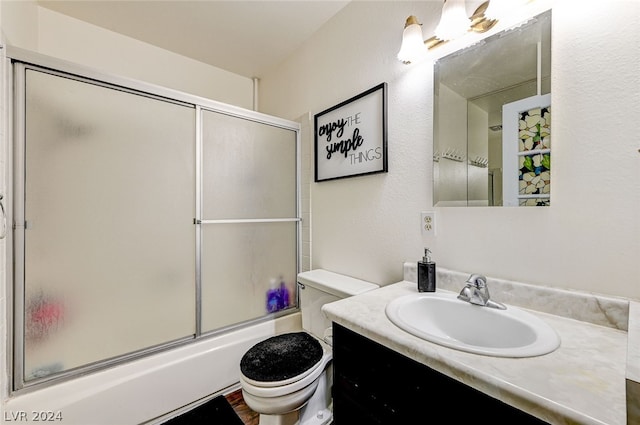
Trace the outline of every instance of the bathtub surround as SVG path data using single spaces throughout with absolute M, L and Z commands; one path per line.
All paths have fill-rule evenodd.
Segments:
M 13 183 L 9 176 L 12 151 L 8 131 L 11 121 L 6 93 L 11 86 L 6 77 L 6 46 L 11 45 L 27 49 L 125 77 L 133 78 L 199 96 L 211 98 L 241 107 L 250 108 L 253 103 L 253 83 L 250 79 L 78 20 L 41 7 L 34 0 L 14 1 L 1 0 L 0 5 L 0 27 L 1 33 L 0 68 L 2 100 L 0 104 L 0 188 L 5 195 Z M 87 416 L 94 422 L 103 408 L 105 424 L 122 423 L 132 420 L 139 423 L 163 412 L 154 412 L 158 403 L 151 398 L 135 405 L 135 411 L 127 409 L 127 403 L 133 403 L 139 393 L 151 391 L 161 400 L 171 386 L 156 387 L 157 379 L 171 371 L 180 375 L 182 366 L 189 364 L 195 366 L 198 362 L 195 353 L 182 359 L 176 359 L 162 371 L 144 362 L 135 361 L 130 364 L 141 368 L 128 368 L 125 376 L 98 374 L 99 380 L 91 381 L 94 388 L 87 389 L 84 379 L 72 385 L 65 384 L 46 393 L 45 403 L 33 392 L 26 399 L 10 398 L 12 374 L 9 358 L 12 354 L 11 329 L 12 320 L 6 317 L 11 306 L 12 286 L 9 282 L 11 267 L 6 254 L 13 241 L 10 237 L 0 242 L 0 310 L 3 316 L 0 320 L 0 383 L 1 411 L 8 412 L 23 409 L 27 411 L 58 405 L 65 415 L 65 423 L 87 423 Z M 234 346 L 241 346 L 239 354 L 245 347 L 241 333 L 230 333 L 239 340 L 217 339 L 212 341 L 225 341 L 226 347 L 204 344 L 197 347 L 208 350 L 203 355 L 212 357 L 210 363 L 223 368 L 217 372 L 214 382 L 198 382 L 185 392 L 186 397 L 169 397 L 165 408 L 174 408 L 192 401 L 222 389 L 227 383 L 232 366 L 225 370 L 227 360 L 216 355 L 233 356 Z M 273 323 L 265 328 L 259 326 L 248 333 L 257 333 L 259 339 L 273 335 L 278 327 Z M 117 402 L 109 405 L 108 400 L 114 395 L 113 388 L 118 388 Z M 89 408 L 80 406 L 82 397 L 86 397 Z M 294 315 L 290 329 L 299 329 Z M 203 381 L 203 374 L 194 376 L 194 382 Z M 81 412 L 85 412 L 85 420 L 77 419 Z M 119 407 L 120 413 L 113 410 L 114 405 Z M 66 391 L 64 403 L 60 399 Z M 122 415 L 115 420 L 112 415 Z
M 625 377 L 633 374 L 634 366 L 627 367 L 627 349 L 637 351 L 640 347 L 631 345 L 636 343 L 639 330 L 633 328 L 637 319 L 628 314 L 637 307 L 627 300 L 544 288 L 540 291 L 530 285 L 494 279 L 488 276 L 488 285 L 494 300 L 521 307 L 547 321 L 560 335 L 561 345 L 556 351 L 543 356 L 519 359 L 501 358 L 471 354 L 430 343 L 404 332 L 391 323 L 385 315 L 386 304 L 397 297 L 417 292 L 415 262 L 404 264 L 405 280 L 362 295 L 330 304 L 323 309 L 330 319 L 366 337 L 431 368 L 550 423 L 560 425 L 565 423 L 620 425 L 627 424 L 626 409 L 637 409 L 637 401 L 625 397 Z M 460 291 L 470 273 L 439 269 L 438 274 L 439 290 Z M 582 309 L 565 308 L 570 304 L 576 304 L 577 300 L 589 307 Z M 547 303 L 544 312 L 537 309 Z M 627 380 L 627 386 L 636 384 Z
M 8 48 L 14 82 L 12 115 L 15 123 L 12 169 L 11 217 L 15 225 L 9 258 L 15 263 L 13 280 L 14 390 L 84 373 L 140 355 L 185 344 L 212 333 L 268 317 L 270 313 L 296 307 L 290 304 L 287 286 L 293 289 L 300 267 L 299 124 L 132 80 L 127 80 L 19 49 Z M 265 308 L 265 293 L 270 276 L 279 276 L 279 296 L 274 311 Z M 220 298 L 236 302 L 219 303 Z
M 250 347 L 262 340 L 276 334 L 296 331 L 301 328 L 300 314 L 296 313 L 281 318 L 231 332 L 172 350 L 129 362 L 123 365 L 87 375 L 36 391 L 28 392 L 9 398 L 3 406 L 3 411 L 7 413 L 36 410 L 49 410 L 63 413 L 64 425 L 128 425 L 142 424 L 209 396 L 223 393 L 237 386 L 239 373 L 239 360 Z
M 292 309 L 293 314 L 279 313 L 261 323 L 226 329 L 223 334 L 211 335 L 187 349 L 183 347 L 146 358 L 132 357 L 122 368 L 113 367 L 75 379 L 66 379 L 41 391 L 29 389 L 20 394 L 10 392 L 13 372 L 7 368 L 12 351 L 6 321 L 0 321 L 2 376 L 2 411 L 17 414 L 23 411 L 46 409 L 62 413 L 65 424 L 105 423 L 138 424 L 221 391 L 238 382 L 239 372 L 237 363 L 242 355 L 253 343 L 279 333 L 301 329 L 300 315 Z M 117 72 L 119 81 L 130 81 L 128 77 L 138 77 L 145 81 L 179 89 L 188 86 L 187 92 L 198 95 L 215 92 L 217 100 L 228 98 L 231 109 L 244 106 L 248 98 L 243 82 L 247 79 L 205 66 L 127 38 L 40 8 L 33 1 L 21 2 L 1 2 L 3 41 L 8 33 L 18 46 L 56 55 L 58 60 L 66 65 L 73 65 L 67 59 L 105 75 L 110 72 Z M 46 36 L 42 43 L 22 43 L 23 38 L 10 29 L 19 29 L 16 23 L 28 23 L 29 28 L 38 30 L 36 37 L 56 28 L 65 28 L 65 36 L 73 38 L 67 42 L 52 41 L 57 37 Z M 6 257 L 3 253 L 0 302 L 0 311 L 7 312 L 11 302 L 6 297 L 12 294 L 11 285 L 7 286 L 6 279 L 11 276 L 4 264 Z M 6 164 L 11 152 L 8 137 L 3 131 L 9 126 L 1 125 L 2 145 L 6 147 L 0 152 L 0 164 Z M 307 254 L 301 259 L 302 269 L 308 269 L 310 263 L 308 237 L 303 248 Z M 219 304 L 217 311 L 228 308 L 235 314 L 239 311 L 235 302 Z M 2 184 L 13 185 L 6 166 L 2 174 Z M 304 195 L 307 199 L 303 213 L 309 217 L 308 190 Z M 264 307 L 264 294 L 258 295 L 260 313 Z M 91 53 L 100 51 L 99 46 L 110 46 L 93 59 Z M 308 177 L 309 169 L 308 160 L 300 167 Z M 238 285 L 239 297 L 244 299 L 247 291 Z M 89 52 L 79 47 L 90 44 L 96 49 Z M 304 234 L 309 234 L 309 220 L 305 219 Z M 3 240 L 0 244 L 2 251 L 12 242 Z M 153 90 L 166 88 L 142 82 Z M 2 111 L 6 111 L 7 97 L 3 96 Z M 124 56 L 117 59 L 106 51 Z M 272 244 L 273 253 L 282 251 Z M 142 393 L 150 395 L 141 399 L 137 395 Z M 301 149 L 303 154 L 310 150 L 306 146 Z M 34 21 L 25 20 L 26 16 L 35 17 Z M 184 74 L 189 74 L 189 81 L 184 81 Z M 10 118 L 3 112 L 3 122 Z M 3 45 L 2 56 L 4 60 L 6 49 Z M 7 80 L 3 78 L 3 94 Z M 6 63 L 2 60 L 3 76 Z M 144 73 L 145 66 L 149 67 L 148 74 Z M 289 284 L 294 287 L 294 276 Z M 54 51 L 59 48 L 67 52 Z M 170 87 L 167 92 L 175 93 Z

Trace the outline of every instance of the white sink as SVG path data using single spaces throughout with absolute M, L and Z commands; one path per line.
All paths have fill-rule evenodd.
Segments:
M 474 305 L 457 299 L 457 293 L 434 292 L 412 294 L 397 298 L 386 305 L 386 316 L 399 328 L 422 339 L 451 348 L 472 353 L 500 357 L 529 357 L 547 354 L 558 348 L 560 344 L 560 338 L 553 328 L 536 316 L 515 307 L 509 306 L 504 310 Z

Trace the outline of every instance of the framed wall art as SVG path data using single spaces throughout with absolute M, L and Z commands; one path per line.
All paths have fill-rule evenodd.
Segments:
M 347 100 L 315 115 L 315 182 L 386 172 L 388 171 L 387 156 L 387 83 L 382 83 Z

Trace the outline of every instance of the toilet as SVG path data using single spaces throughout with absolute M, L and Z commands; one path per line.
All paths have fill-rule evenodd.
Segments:
M 332 382 L 332 342 L 331 323 L 323 314 L 321 309 L 324 304 L 379 288 L 375 284 L 321 269 L 299 273 L 297 278 L 303 331 L 283 334 L 269 338 L 256 344 L 243 355 L 240 365 L 241 373 L 240 381 L 243 397 L 248 407 L 260 414 L 259 425 L 320 425 L 329 424 L 332 420 L 331 386 Z

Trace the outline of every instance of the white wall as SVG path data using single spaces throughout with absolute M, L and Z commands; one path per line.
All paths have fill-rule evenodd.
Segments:
M 0 18 L 0 27 L 3 44 L 12 44 L 26 49 L 33 50 L 37 50 L 38 28 L 38 10 L 39 8 L 34 0 L 28 0 L 20 1 L 14 0 L 10 1 L 6 0 L 0 1 Z
M 640 159 L 636 117 L 640 116 L 640 51 L 640 2 L 632 0 L 556 0 L 553 4 L 553 173 L 552 206 L 548 208 L 436 208 L 436 237 L 421 237 L 418 213 L 432 209 L 432 66 L 427 62 L 406 67 L 395 59 L 405 18 L 414 13 L 422 22 L 425 35 L 432 33 L 439 17 L 439 1 L 408 2 L 354 1 L 311 38 L 297 53 L 261 81 L 261 111 L 291 119 L 309 111 L 311 116 L 385 80 L 389 85 L 389 173 L 312 184 L 312 266 L 325 268 L 385 285 L 402 279 L 402 262 L 419 260 L 424 246 L 430 246 L 438 266 L 543 285 L 635 298 L 640 298 Z
M 32 0 L 12 1 L 3 0 L 2 34 L 4 43 L 94 68 L 106 73 L 139 80 L 249 109 L 253 108 L 253 83 L 252 79 L 223 70 L 96 26 L 38 6 Z

